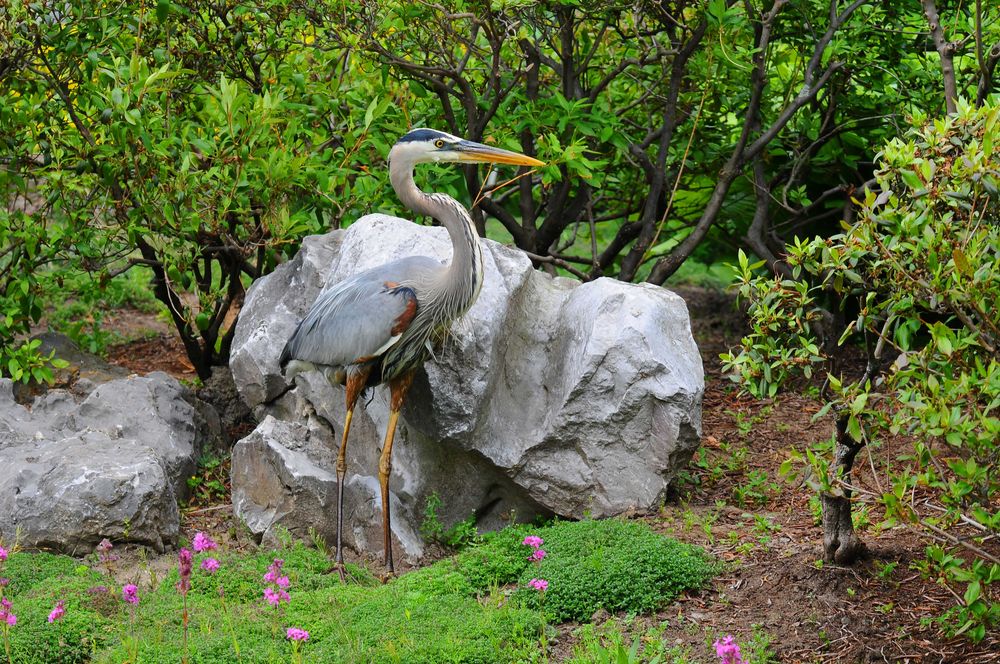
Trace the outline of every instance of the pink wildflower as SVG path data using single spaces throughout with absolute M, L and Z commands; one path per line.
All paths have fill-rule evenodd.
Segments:
M 8 552 L 4 547 L 0 546 L 0 563 L 1 563 L 7 560 L 8 556 Z
M 305 641 L 309 639 L 309 633 L 305 630 L 298 628 L 293 627 L 289 627 L 286 632 L 287 638 L 296 641 Z
M 213 550 L 217 548 L 217 543 L 209 536 L 200 531 L 195 534 L 192 545 L 195 552 L 203 552 Z
M 12 607 L 11 602 L 7 599 L 3 597 L 0 601 L 0 620 L 5 622 L 12 627 L 16 625 L 17 619 L 15 615 L 11 612 Z
M 278 579 L 281 574 L 281 570 L 284 562 L 282 559 L 275 558 L 270 566 L 269 565 L 268 572 L 263 576 L 264 581 L 273 584 L 278 583 Z
M 52 623 L 60 619 L 65 613 L 64 602 L 63 600 L 59 600 L 53 609 L 50 613 L 48 617 L 48 622 Z
M 263 592 L 265 600 L 274 608 L 278 608 L 281 602 L 290 603 L 290 597 L 287 591 L 290 585 L 289 578 L 281 573 L 284 560 L 275 558 L 263 578 L 268 585 Z
M 541 549 L 537 549 L 532 552 L 528 559 L 533 562 L 540 562 L 544 558 L 546 554 L 545 550 Z
M 543 543 L 543 539 L 534 535 L 530 535 L 525 537 L 522 543 L 523 545 L 530 546 L 535 549 L 538 549 Z
M 735 642 L 733 635 L 727 635 L 720 641 L 715 641 L 714 645 L 717 655 L 720 659 L 721 664 L 748 664 L 742 657 L 739 646 Z
M 201 562 L 201 569 L 211 574 L 218 570 L 220 566 L 219 560 L 212 558 L 207 558 Z
M 138 591 L 137 586 L 133 584 L 128 584 L 123 587 L 122 591 L 123 599 L 129 603 L 134 605 L 138 605 L 140 601 L 137 591 Z
M 180 579 L 177 586 L 182 595 L 186 595 L 190 587 L 190 579 L 192 570 L 193 554 L 188 548 L 181 548 L 178 555 L 179 561 L 179 573 Z
M 548 587 L 548 581 L 543 579 L 532 579 L 528 582 L 530 586 L 539 591 L 546 591 Z
M 273 608 L 278 608 L 281 602 L 290 603 L 290 596 L 285 590 L 280 588 L 276 590 L 270 587 L 264 589 L 263 593 L 266 600 Z
M 102 564 L 108 565 L 118 559 L 118 557 L 110 552 L 114 546 L 108 538 L 103 538 L 96 548 L 99 554 L 99 559 Z

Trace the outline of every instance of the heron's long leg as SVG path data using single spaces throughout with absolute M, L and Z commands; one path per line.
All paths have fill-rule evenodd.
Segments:
M 388 483 L 391 470 L 391 458 L 393 441 L 400 411 L 407 392 L 413 380 L 414 372 L 409 372 L 390 381 L 390 411 L 385 440 L 380 457 L 379 472 L 383 518 L 384 548 L 385 562 L 390 574 L 394 573 L 391 543 L 391 525 L 389 491 Z
M 336 471 L 338 485 L 337 516 L 336 564 L 342 580 L 344 580 L 344 564 L 342 544 L 343 512 L 343 499 L 346 474 L 346 450 L 349 432 L 355 406 L 370 373 L 370 368 L 365 368 L 359 371 L 348 373 L 346 381 L 346 412 L 343 429 L 342 438 L 337 460 Z

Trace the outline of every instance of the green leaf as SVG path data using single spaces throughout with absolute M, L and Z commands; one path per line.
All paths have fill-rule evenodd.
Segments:
M 859 442 L 863 442 L 862 430 L 859 418 L 855 415 L 852 414 L 849 418 L 848 423 L 847 432 L 854 441 Z
M 923 184 L 916 173 L 908 169 L 904 169 L 899 172 L 899 174 L 905 184 L 911 189 L 915 191 L 923 189 Z
M 374 118 L 374 114 L 376 109 L 378 105 L 378 98 L 374 97 L 370 102 L 365 113 L 363 126 L 365 130 L 368 130 Z
M 171 4 L 170 0 L 160 0 L 157 2 L 156 13 L 157 20 L 162 23 L 168 18 L 171 8 Z
M 977 579 L 969 583 L 964 594 L 964 601 L 967 606 L 971 605 L 980 598 L 982 588 L 979 580 Z
M 953 346 L 948 334 L 939 334 L 935 339 L 937 347 L 940 351 L 947 356 L 951 356 L 953 352 Z

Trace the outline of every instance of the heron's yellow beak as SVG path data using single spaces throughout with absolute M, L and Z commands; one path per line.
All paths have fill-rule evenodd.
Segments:
M 544 162 L 522 154 L 470 141 L 464 140 L 450 147 L 458 157 L 457 162 L 479 162 L 508 164 L 526 166 L 543 166 Z

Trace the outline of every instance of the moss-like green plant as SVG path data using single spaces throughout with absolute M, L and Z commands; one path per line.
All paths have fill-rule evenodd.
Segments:
M 117 631 L 116 620 L 117 609 L 114 602 L 108 602 L 110 590 L 101 573 L 80 564 L 72 558 L 44 553 L 19 553 L 10 556 L 4 568 L 4 576 L 10 580 L 3 593 L 12 602 L 19 622 L 10 631 L 12 660 L 20 664 L 70 664 L 89 661 L 92 652 L 105 646 Z M 66 615 L 54 623 L 47 623 L 48 614 L 59 599 L 65 602 Z
M 196 565 L 187 597 L 189 662 L 224 663 L 240 661 L 245 663 L 287 661 L 291 653 L 286 628 L 295 627 L 309 631 L 309 640 L 300 645 L 305 662 L 527 662 L 537 655 L 542 620 L 537 591 L 525 589 L 527 579 L 540 575 L 551 582 L 542 606 L 547 617 L 585 619 L 597 608 L 638 612 L 655 608 L 687 588 L 697 587 L 712 574 L 712 564 L 696 549 L 659 536 L 642 523 L 611 520 L 558 523 L 543 527 L 518 526 L 487 536 L 483 544 L 383 585 L 364 569 L 349 567 L 350 583 L 342 584 L 323 553 L 299 544 L 276 551 L 220 556 L 221 568 L 210 575 Z M 92 662 L 118 663 L 134 658 L 149 664 L 179 662 L 183 651 L 182 598 L 176 589 L 177 569 L 171 570 L 155 588 L 140 588 L 135 614 L 135 640 L 131 638 L 131 618 L 118 586 L 109 587 L 105 576 L 69 557 L 20 553 L 12 556 L 4 572 L 13 579 L 7 590 L 18 615 L 18 625 L 11 630 L 14 661 L 26 664 Z M 263 600 L 264 575 L 274 558 L 282 558 L 291 600 L 274 609 Z M 528 561 L 529 549 L 521 543 L 527 533 L 543 537 L 548 554 L 539 567 Z M 511 601 L 487 601 L 499 587 L 521 585 Z M 50 624 L 47 615 L 59 599 L 65 602 L 66 615 Z M 223 612 L 220 587 L 227 601 Z
M 519 578 L 522 588 L 519 592 L 529 606 L 542 606 L 548 617 L 556 621 L 587 620 L 598 609 L 639 613 L 651 611 L 671 600 L 683 591 L 700 587 L 715 574 L 715 566 L 700 549 L 654 533 L 646 523 L 613 520 L 564 522 L 536 532 L 543 537 L 547 554 L 537 566 L 526 566 Z M 534 577 L 545 579 L 549 584 L 544 596 L 526 585 Z

